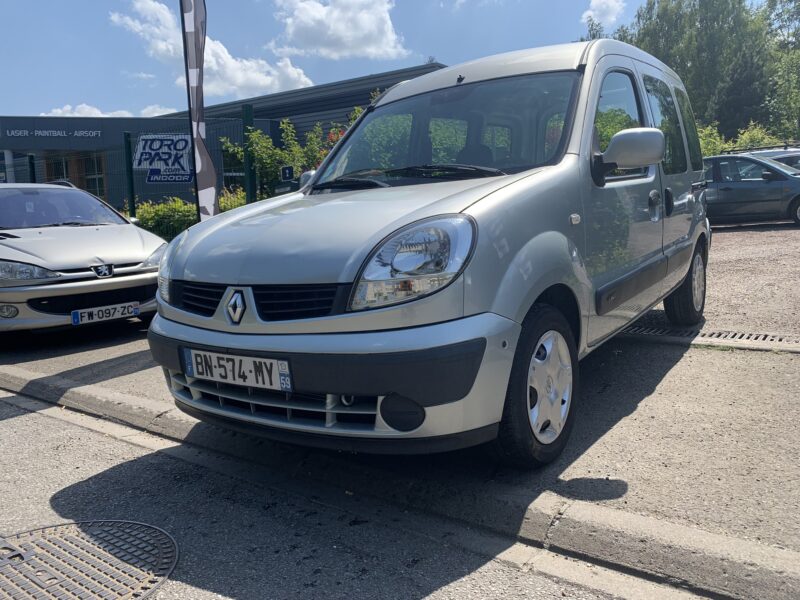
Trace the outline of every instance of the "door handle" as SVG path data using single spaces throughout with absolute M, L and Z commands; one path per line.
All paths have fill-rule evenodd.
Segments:
M 658 190 L 652 190 L 649 195 L 648 199 L 648 203 L 650 215 L 650 220 L 653 222 L 657 222 L 660 220 L 661 212 L 661 195 Z
M 674 199 L 672 191 L 670 188 L 665 188 L 664 190 L 665 212 L 666 216 L 670 216 L 674 209 Z
M 720 188 L 720 191 L 731 191 L 734 189 L 731 187 L 724 187 Z

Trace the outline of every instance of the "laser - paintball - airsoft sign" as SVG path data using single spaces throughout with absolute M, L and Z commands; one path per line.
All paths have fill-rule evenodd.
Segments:
M 132 167 L 137 170 L 147 170 L 146 183 L 190 183 L 193 179 L 193 174 L 191 166 L 191 142 L 189 134 L 143 134 L 139 136 Z

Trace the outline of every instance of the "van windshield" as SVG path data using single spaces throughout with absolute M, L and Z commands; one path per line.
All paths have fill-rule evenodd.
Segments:
M 314 190 L 405 185 L 471 177 L 499 176 L 558 162 L 563 153 L 579 78 L 577 71 L 531 74 L 458 85 L 421 94 L 376 107 L 367 114 L 345 140 L 314 185 Z

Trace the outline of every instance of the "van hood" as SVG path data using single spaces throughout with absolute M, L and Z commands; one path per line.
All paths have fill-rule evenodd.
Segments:
M 142 262 L 165 241 L 160 238 L 129 223 L 117 225 L 44 227 L 40 228 L 10 229 L 0 231 L 0 259 L 32 264 L 52 270 L 59 271 L 84 268 L 101 264 L 121 265 L 128 264 L 134 265 Z
M 366 257 L 382 239 L 403 226 L 428 217 L 459 212 L 483 197 L 519 179 L 531 175 L 530 171 L 521 174 L 494 177 L 308 195 L 300 192 L 260 202 L 225 213 L 192 227 L 172 259 L 170 278 L 213 283 L 244 285 L 269 284 L 339 283 L 352 282 Z

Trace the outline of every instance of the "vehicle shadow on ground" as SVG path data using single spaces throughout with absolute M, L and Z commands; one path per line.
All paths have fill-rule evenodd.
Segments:
M 118 351 L 121 345 L 146 339 L 147 324 L 135 319 L 128 322 L 116 322 L 107 327 L 88 327 L 79 331 L 68 329 L 39 332 L 6 333 L 0 339 L 0 366 L 23 366 L 27 369 L 37 371 L 36 364 L 53 359 L 60 359 L 86 352 Z M 156 366 L 148 349 L 126 352 L 121 355 L 100 359 L 93 356 L 90 361 L 77 358 L 66 363 L 78 364 L 73 367 L 27 381 L 18 393 L 53 402 L 57 402 L 73 388 L 101 383 L 140 372 Z
M 8 332 L 0 333 L 0 365 L 10 365 L 24 363 L 28 361 L 67 356 L 83 352 L 113 348 L 126 343 L 146 339 L 149 322 L 143 322 L 136 318 L 124 321 L 113 321 L 101 326 L 95 325 L 84 326 L 80 328 L 65 328 L 37 331 Z
M 405 509 L 418 509 L 450 517 L 454 528 L 478 525 L 514 536 L 522 526 L 527 506 L 545 493 L 553 493 L 564 499 L 594 502 L 622 498 L 629 490 L 619 464 L 629 459 L 607 451 L 597 453 L 608 461 L 593 464 L 598 476 L 571 476 L 568 469 L 603 438 L 612 435 L 615 426 L 635 413 L 639 405 L 680 361 L 687 348 L 613 340 L 581 362 L 583 387 L 572 437 L 561 457 L 546 468 L 529 473 L 497 464 L 482 447 L 440 455 L 408 457 L 359 455 L 306 449 L 257 439 L 198 423 L 185 441 L 189 444 L 208 445 L 237 456 L 245 456 L 266 467 L 269 475 L 266 485 L 284 489 L 288 485 L 310 498 L 323 500 L 331 488 L 358 498 L 377 496 Z M 206 490 L 198 480 L 171 480 L 157 465 L 166 458 L 158 452 L 115 467 L 56 493 L 50 503 L 62 518 L 76 521 L 97 518 L 133 519 L 161 527 L 175 535 L 184 556 L 172 578 L 212 592 L 239 597 L 303 596 L 304 585 L 313 580 L 335 593 L 335 582 L 323 574 L 336 570 L 336 550 L 320 549 L 317 558 L 322 567 L 309 565 L 296 580 L 278 582 L 272 569 L 263 568 L 274 559 L 273 550 L 258 545 L 259 534 L 270 535 L 258 517 L 244 518 L 213 502 L 214 493 L 229 499 L 242 484 L 232 478 L 227 489 Z M 404 597 L 422 597 L 480 567 L 488 559 L 477 555 L 468 564 L 450 565 L 445 561 L 435 563 Z M 259 584 L 260 596 L 244 593 L 239 568 L 226 572 L 215 568 L 218 560 L 241 563 L 251 581 Z M 363 597 L 386 597 L 386 581 L 378 575 L 363 578 L 358 588 Z M 262 498 L 255 501 L 266 512 L 277 492 L 269 488 Z M 512 543 L 512 537 L 486 550 L 494 556 Z M 669 423 L 653 423 L 653 436 L 669 427 Z M 179 499 L 188 489 L 193 500 L 187 507 Z M 337 536 L 359 518 L 343 522 Z M 315 525 L 306 521 L 304 531 Z

